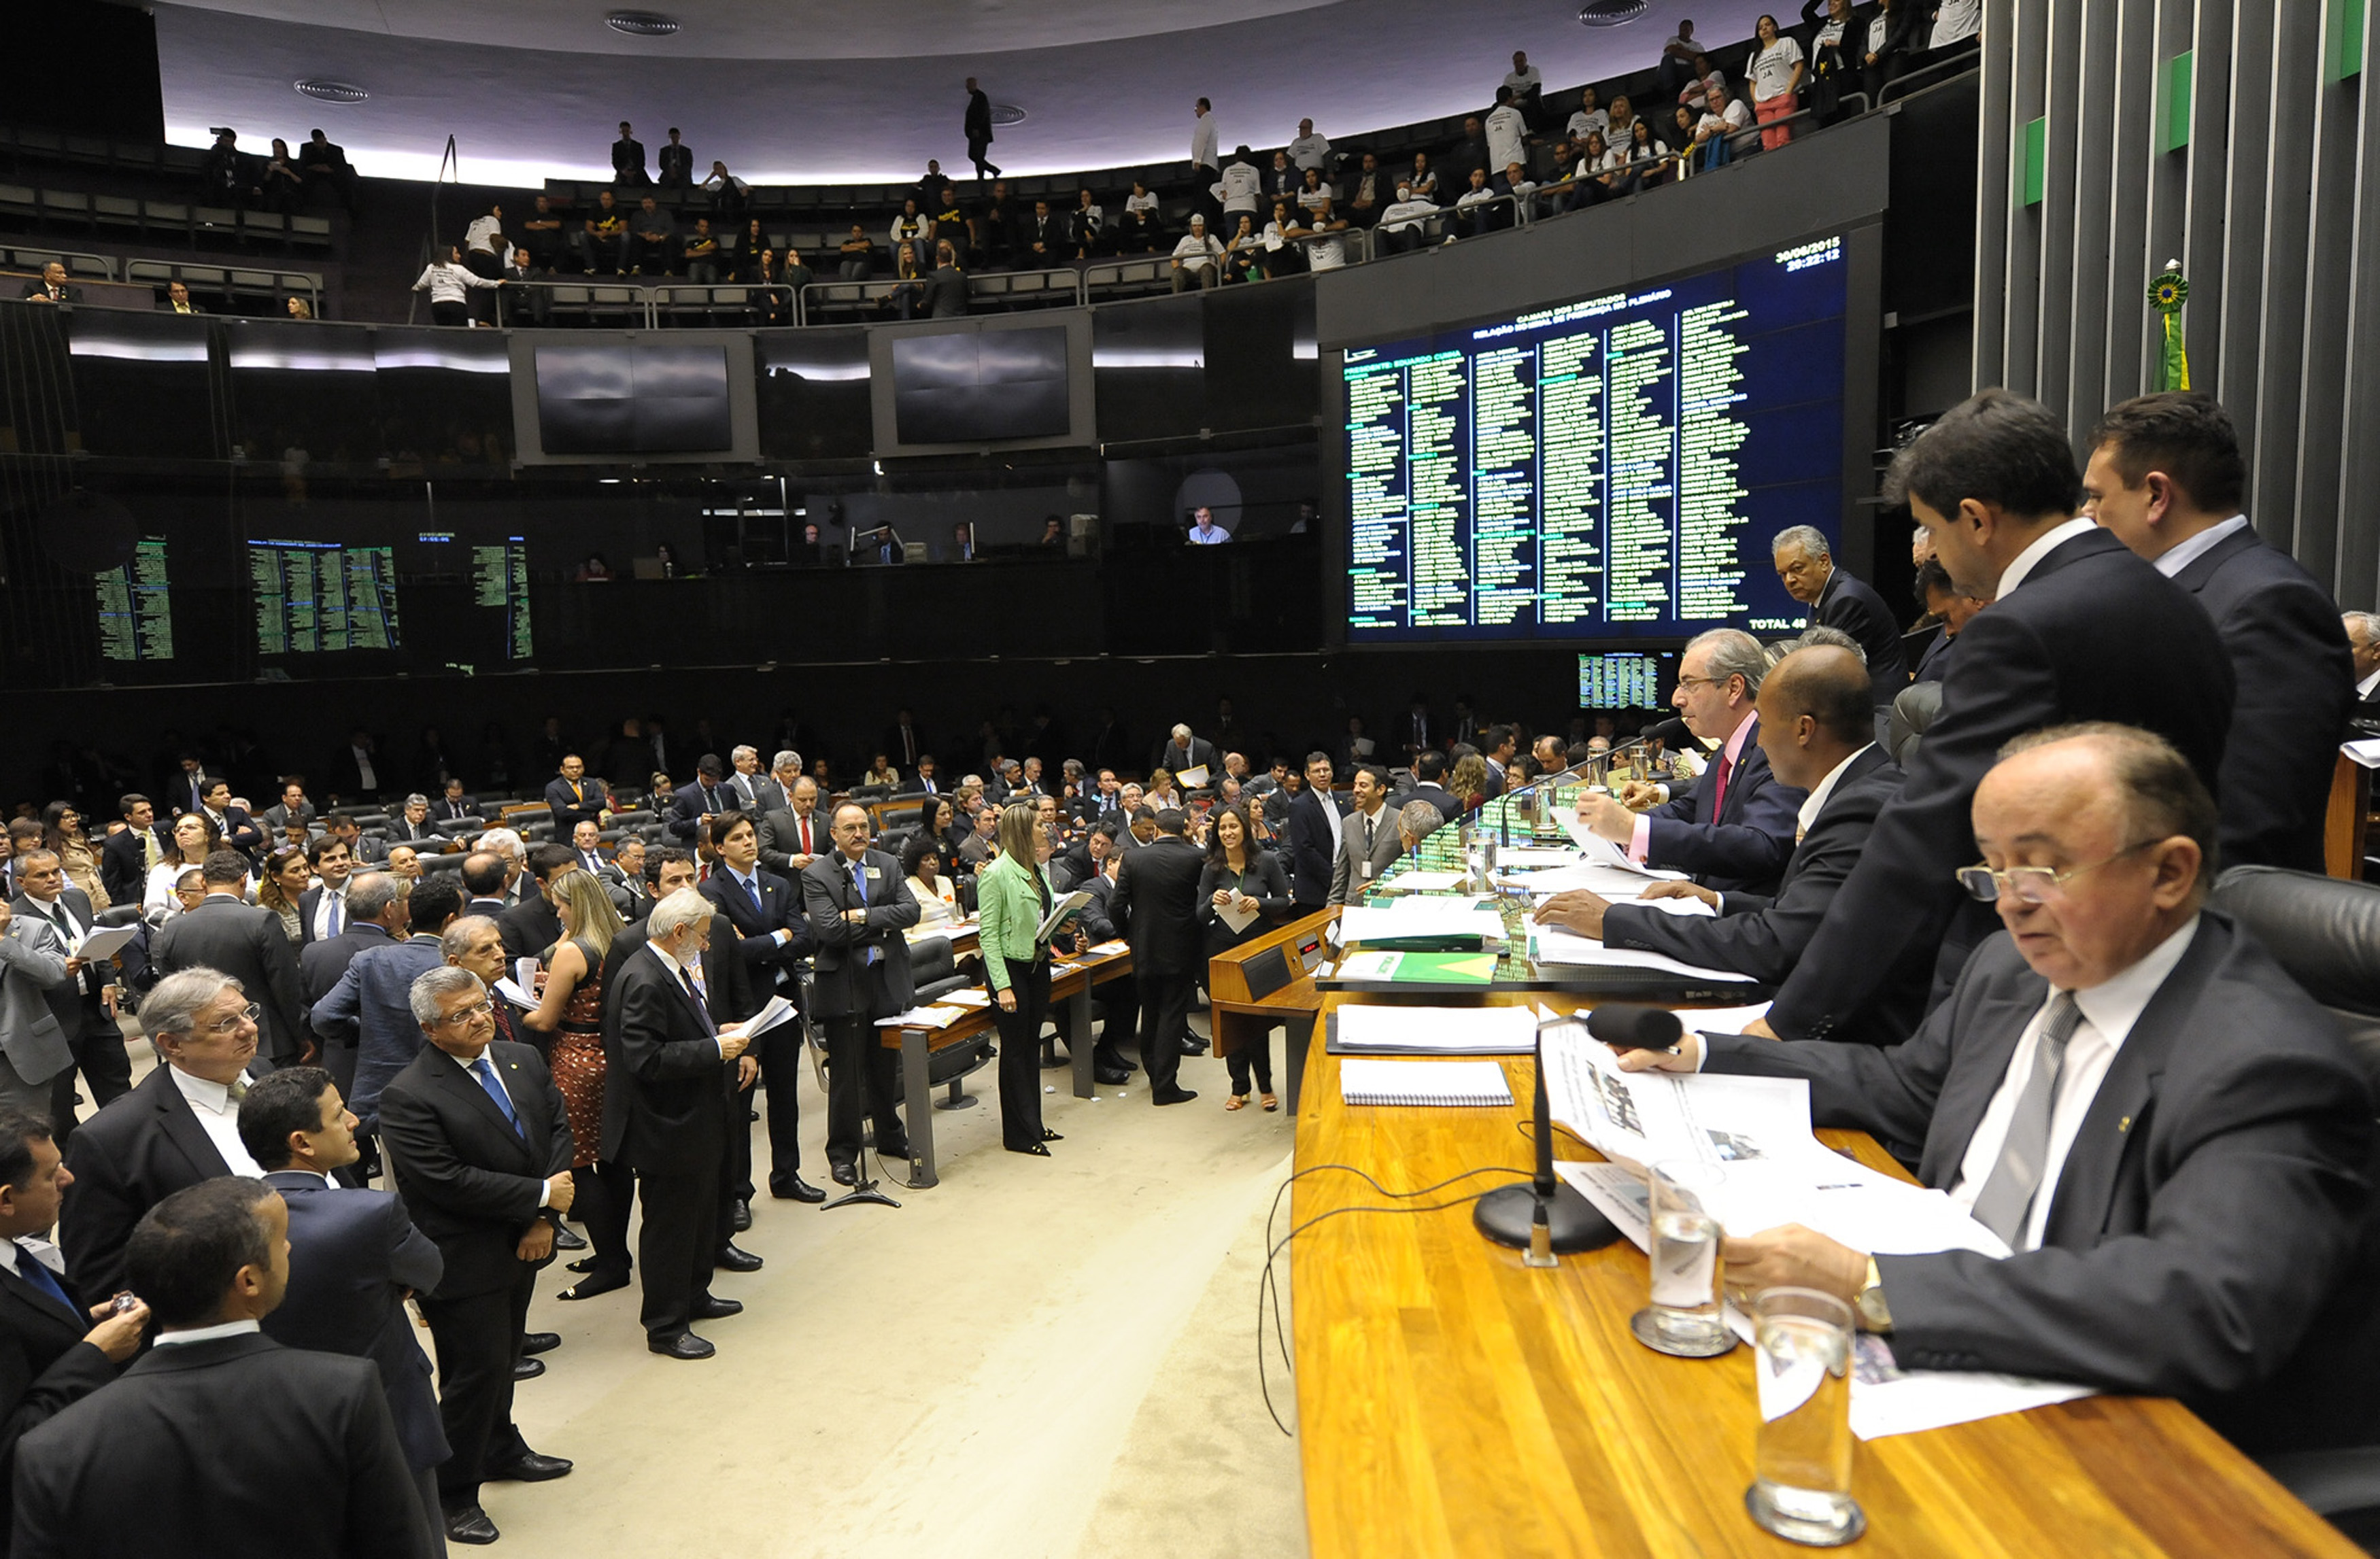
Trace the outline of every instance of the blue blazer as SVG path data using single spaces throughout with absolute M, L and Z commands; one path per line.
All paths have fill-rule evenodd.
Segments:
M 1757 719 L 1755 715 L 1716 817 L 1711 804 L 1717 792 L 1717 756 L 1685 796 L 1677 796 L 1650 812 L 1648 865 L 1689 873 L 1703 886 L 1720 891 L 1775 892 L 1793 848 L 1799 811 L 1807 792 L 1775 782 L 1765 754 L 1757 744 Z
M 451 1455 L 431 1384 L 431 1371 L 402 1303 L 405 1290 L 433 1291 L 444 1270 L 439 1249 L 414 1227 L 398 1199 L 388 1191 L 331 1187 L 311 1172 L 277 1171 L 263 1177 L 288 1205 L 289 1279 L 283 1303 L 260 1323 L 265 1334 L 285 1346 L 374 1360 L 407 1464 L 418 1470 L 438 1466 Z
M 376 1128 L 379 1094 L 420 1050 L 425 1038 L 410 1009 L 409 992 L 414 978 L 444 963 L 437 937 L 419 937 L 390 947 L 371 949 L 357 956 L 335 985 L 310 1011 L 314 1033 L 326 1043 L 352 1044 L 358 1051 L 354 1085 L 346 1101 L 367 1130 Z

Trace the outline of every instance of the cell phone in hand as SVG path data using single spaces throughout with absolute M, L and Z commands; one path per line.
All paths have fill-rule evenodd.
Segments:
M 115 1294 L 110 1302 L 109 1312 L 112 1316 L 126 1314 L 139 1307 L 140 1301 L 135 1293 L 126 1289 Z

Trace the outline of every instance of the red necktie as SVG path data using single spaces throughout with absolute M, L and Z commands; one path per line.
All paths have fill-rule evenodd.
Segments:
M 809 817 L 807 814 L 800 818 L 800 824 L 802 841 L 802 853 L 807 854 L 814 853 L 811 840 Z
M 1715 772 L 1715 783 L 1713 807 L 1710 820 L 1715 823 L 1718 821 L 1722 814 L 1731 766 L 1723 747 L 1717 757 Z

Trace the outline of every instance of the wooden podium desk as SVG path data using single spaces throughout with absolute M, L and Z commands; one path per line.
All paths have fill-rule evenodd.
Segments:
M 1283 1025 L 1288 1107 L 1293 1113 L 1298 1110 L 1308 1041 L 1321 1009 L 1322 997 L 1298 955 L 1296 944 L 1308 936 L 1319 934 L 1341 912 L 1334 906 L 1298 917 L 1209 959 L 1207 983 L 1214 1055 L 1220 1059 L 1245 1045 L 1263 1043 L 1270 1027 Z M 1284 973 L 1288 981 L 1259 997 L 1256 991 Z M 1277 950 L 1282 962 L 1269 976 L 1264 973 Z M 1251 985 L 1251 962 L 1256 963 L 1256 984 Z
M 1468 1202 L 1438 1212 L 1347 1214 L 1306 1230 L 1291 1247 L 1298 1424 L 1311 1551 L 1316 1559 L 1781 1555 L 1810 1553 L 1763 1532 L 1745 1513 L 1757 1418 L 1749 1348 L 1709 1360 L 1673 1360 L 1638 1345 L 1626 1323 L 1647 1299 L 1646 1258 L 1626 1240 L 1538 1271 L 1476 1234 Z M 1867 1533 L 1847 1553 L 1979 1556 L 1996 1559 L 2320 1555 L 2354 1559 L 2361 1552 L 2175 1401 L 2103 1396 L 1945 1429 L 1858 1443 L 1853 1490 L 1869 1517 Z M 1317 1029 L 1296 1138 L 1297 1168 L 1340 1163 L 1366 1170 L 1392 1191 L 1416 1189 L 1478 1166 L 1530 1166 L 1534 1151 L 1519 1131 L 1535 1083 L 1529 1057 L 1506 1059 L 1515 1108 L 1351 1108 L 1339 1102 L 1339 1058 L 1325 1054 Z M 1354 1176 L 1327 1171 L 1296 1182 L 1292 1209 L 1299 1226 L 1336 1208 L 1387 1203 Z M 1821 1131 L 1821 1139 L 1877 1168 L 1900 1173 L 1864 1133 Z M 1415 1203 L 1441 1202 L 1515 1178 L 1484 1174 Z M 1561 1157 L 1596 1157 L 1573 1139 L 1562 1139 Z

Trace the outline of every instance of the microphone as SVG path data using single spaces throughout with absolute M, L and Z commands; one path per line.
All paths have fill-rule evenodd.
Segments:
M 1616 1050 L 1669 1050 L 1680 1043 L 1683 1031 L 1682 1021 L 1674 1012 L 1662 1008 L 1625 1003 L 1604 1003 L 1588 1013 L 1587 1029 L 1592 1037 Z
M 1536 1158 L 1531 1181 L 1501 1187 L 1482 1196 L 1475 1204 L 1475 1227 L 1491 1241 L 1529 1251 L 1524 1264 L 1549 1267 L 1556 1253 L 1572 1253 L 1601 1248 L 1621 1237 L 1619 1229 L 1573 1188 L 1558 1180 L 1552 1167 L 1552 1136 L 1541 1023 L 1537 1031 L 1535 1051 L 1534 1130 Z
M 1673 717 L 1661 721 L 1641 734 L 1636 740 L 1640 743 L 1658 742 L 1672 745 L 1692 739 L 1692 731 L 1682 719 Z

